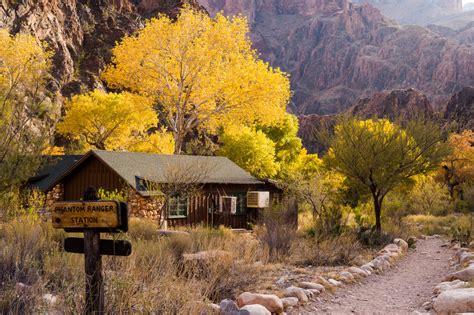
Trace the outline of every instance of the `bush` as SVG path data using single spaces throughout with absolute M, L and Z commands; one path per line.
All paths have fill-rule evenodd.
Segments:
M 458 240 L 465 244 L 468 244 L 472 234 L 471 219 L 470 215 L 454 214 L 442 217 L 430 215 L 410 215 L 405 218 L 406 223 L 415 227 L 420 234 L 429 235 L 433 235 L 435 234 L 447 236 L 453 240 Z
M 277 205 L 267 209 L 263 213 L 262 221 L 263 225 L 258 229 L 255 230 L 258 237 L 265 246 L 268 251 L 269 259 L 272 261 L 284 260 L 290 250 L 292 242 L 296 235 L 296 227 L 292 222 L 291 218 L 296 210 L 288 207 L 288 208 L 281 204 L 282 205 Z
M 292 251 L 292 258 L 294 263 L 302 265 L 325 266 L 350 265 L 364 261 L 365 256 L 369 251 L 363 248 L 353 233 L 348 232 L 334 238 L 322 239 L 312 238 L 308 237 L 295 242 Z

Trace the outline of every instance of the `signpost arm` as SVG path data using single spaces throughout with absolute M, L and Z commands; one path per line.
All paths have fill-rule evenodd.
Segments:
M 84 244 L 85 262 L 86 284 L 86 301 L 85 314 L 104 314 L 104 285 L 102 271 L 102 262 L 100 252 L 100 232 L 94 229 L 84 229 Z M 90 188 L 84 193 L 84 201 L 98 200 L 95 190 L 96 189 Z

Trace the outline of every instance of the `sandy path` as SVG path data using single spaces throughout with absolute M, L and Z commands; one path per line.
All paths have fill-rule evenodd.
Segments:
M 418 240 L 416 248 L 398 262 L 395 267 L 381 275 L 372 275 L 359 283 L 338 289 L 334 295 L 326 294 L 320 297 L 317 301 L 302 308 L 296 309 L 290 314 L 409 314 L 415 311 L 427 312 L 423 309 L 423 303 L 429 301 L 434 288 L 446 275 L 449 271 L 449 259 L 453 253 L 448 247 L 440 247 L 445 242 L 441 239 Z

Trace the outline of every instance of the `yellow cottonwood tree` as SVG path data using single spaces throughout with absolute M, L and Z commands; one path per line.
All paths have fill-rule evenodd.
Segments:
M 185 6 L 175 22 L 166 16 L 153 19 L 136 35 L 125 37 L 113 50 L 113 65 L 109 66 L 102 76 L 111 87 L 122 88 L 145 95 L 154 97 L 160 116 L 166 127 L 173 134 L 176 154 L 181 153 L 185 139 L 193 129 L 199 128 L 214 133 L 219 127 L 234 125 L 270 124 L 283 118 L 290 95 L 289 79 L 286 74 L 258 59 L 257 54 L 251 47 L 251 43 L 247 36 L 248 28 L 246 20 L 241 17 L 227 18 L 219 14 L 213 19 L 204 13 L 195 11 Z
M 63 121 L 57 125 L 57 130 L 62 134 L 72 139 L 86 144 L 97 149 L 108 150 L 127 149 L 131 145 L 136 145 L 137 140 L 146 136 L 149 129 L 157 126 L 157 116 L 153 108 L 151 99 L 146 97 L 130 93 L 108 93 L 98 90 L 89 93 L 89 94 L 74 96 L 70 101 L 65 104 L 66 114 Z
M 50 54 L 46 52 L 45 47 L 32 36 L 27 34 L 18 34 L 12 37 L 6 29 L 0 29 L 0 192 L 12 189 L 33 174 L 35 168 L 39 166 L 40 162 L 39 156 L 44 148 L 49 145 L 52 135 L 53 126 L 56 120 L 57 108 L 52 100 L 53 98 L 47 90 L 46 86 L 50 77 L 49 73 L 50 65 Z

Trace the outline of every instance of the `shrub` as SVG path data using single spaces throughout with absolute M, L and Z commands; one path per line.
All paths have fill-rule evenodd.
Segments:
M 295 210 L 290 208 L 286 208 L 283 204 L 274 206 L 264 210 L 262 220 L 263 226 L 256 230 L 257 235 L 268 251 L 268 254 L 271 261 L 275 261 L 284 259 L 284 257 L 288 255 L 293 240 L 296 235 L 295 225 L 291 222 L 291 218 Z
M 304 265 L 325 266 L 349 265 L 364 261 L 363 258 L 367 252 L 359 242 L 354 234 L 348 232 L 333 238 L 321 239 L 307 237 L 296 242 L 295 241 L 292 251 L 292 258 L 294 263 Z

